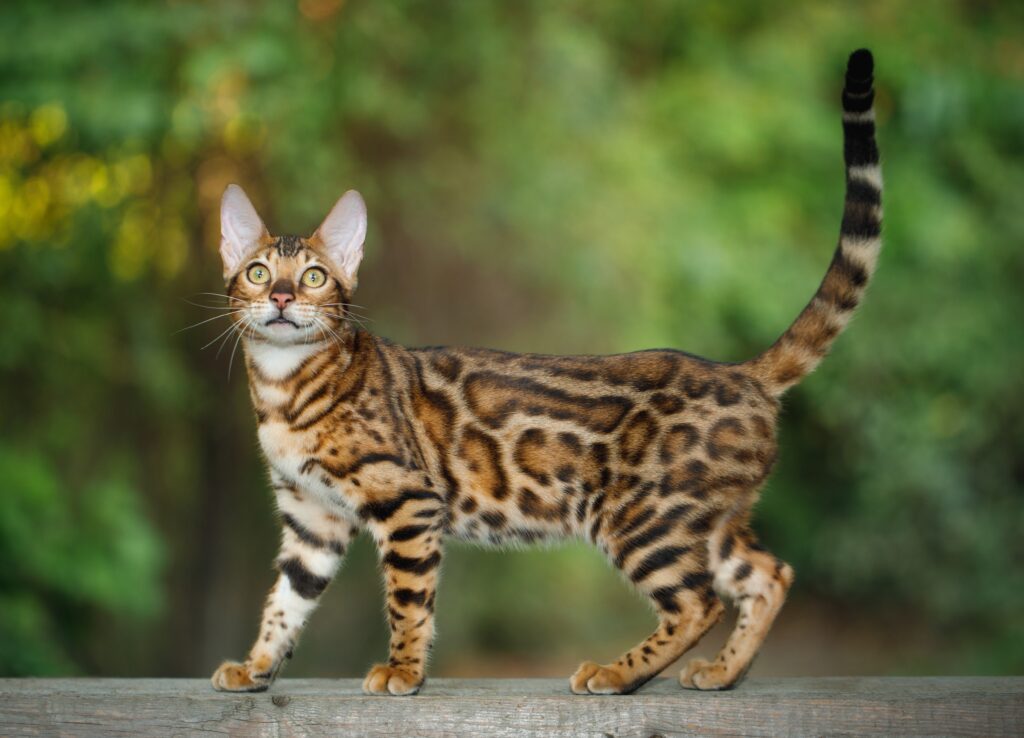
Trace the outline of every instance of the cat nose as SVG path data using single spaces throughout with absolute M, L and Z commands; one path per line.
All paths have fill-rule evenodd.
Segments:
M 290 280 L 283 279 L 279 279 L 272 286 L 270 298 L 271 302 L 280 310 L 284 310 L 295 298 L 294 289 Z
M 290 303 L 295 299 L 293 294 L 289 293 L 280 293 L 276 292 L 271 294 L 270 298 L 277 308 L 281 310 L 285 309 L 289 303 Z

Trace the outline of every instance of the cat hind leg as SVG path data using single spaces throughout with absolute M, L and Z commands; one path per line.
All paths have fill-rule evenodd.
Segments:
M 748 530 L 737 534 L 728 530 L 719 530 L 709 544 L 710 561 L 714 575 L 713 586 L 719 595 L 733 602 L 738 608 L 737 622 L 726 643 L 713 661 L 698 659 L 691 661 L 680 675 L 680 683 L 684 688 L 704 690 L 720 690 L 733 688 L 745 675 L 783 604 L 794 577 L 793 568 L 761 547 Z
M 592 662 L 583 662 L 570 679 L 570 689 L 577 694 L 625 694 L 634 691 L 658 674 L 696 644 L 699 640 L 723 616 L 724 607 L 711 585 L 712 578 L 705 565 L 705 556 L 695 548 L 663 540 L 639 551 L 627 539 L 609 548 L 618 551 L 615 562 L 640 590 L 650 597 L 659 617 L 658 627 L 648 638 L 619 657 L 614 663 L 603 665 Z

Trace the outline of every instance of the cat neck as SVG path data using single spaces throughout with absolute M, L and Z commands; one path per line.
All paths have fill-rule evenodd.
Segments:
M 246 338 L 244 347 L 251 367 L 255 370 L 260 378 L 274 382 L 279 382 L 294 376 L 305 363 L 318 354 L 331 350 L 331 345 L 329 341 L 284 345 Z

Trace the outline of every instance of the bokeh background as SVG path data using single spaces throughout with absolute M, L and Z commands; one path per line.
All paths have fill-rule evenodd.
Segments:
M 718 3 L 600 0 L 94 2 L 4 1 L 0 18 L 0 674 L 207 675 L 223 657 L 242 657 L 255 633 L 278 539 L 242 371 L 206 345 L 220 330 L 217 322 L 182 331 L 211 314 L 191 304 L 221 289 L 216 205 L 227 182 L 242 183 L 275 233 L 310 233 L 344 189 L 359 188 L 369 204 L 371 224 L 358 297 L 377 332 L 411 345 L 452 343 L 551 353 L 603 353 L 669 345 L 721 360 L 747 359 L 773 341 L 810 297 L 831 258 L 843 202 L 839 92 L 846 54 L 864 44 L 876 51 L 879 129 L 887 182 L 886 248 L 866 305 L 820 370 L 786 398 L 781 460 L 757 513 L 764 542 L 798 569 L 797 584 L 753 674 L 1003 674 L 1024 672 L 1024 77 L 1024 12 L 1017 2 Z M 593 549 L 570 544 L 555 550 L 496 552 L 453 545 L 442 578 L 434 675 L 568 675 L 583 658 L 608 660 L 647 634 L 654 617 Z M 309 628 L 288 675 L 359 676 L 385 653 L 386 632 L 374 552 L 361 538 Z M 718 630 L 697 651 L 711 654 L 725 635 Z

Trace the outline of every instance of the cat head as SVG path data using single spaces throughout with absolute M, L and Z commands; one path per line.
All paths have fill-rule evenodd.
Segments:
M 231 305 L 239 311 L 234 316 L 246 335 L 281 345 L 297 344 L 326 339 L 343 327 L 345 311 L 357 284 L 357 271 L 362 258 L 367 222 L 365 203 L 357 191 L 350 190 L 339 199 L 317 231 L 309 239 L 291 236 L 275 237 L 270 234 L 243 190 L 233 183 L 225 190 L 221 204 L 221 253 L 227 294 Z

